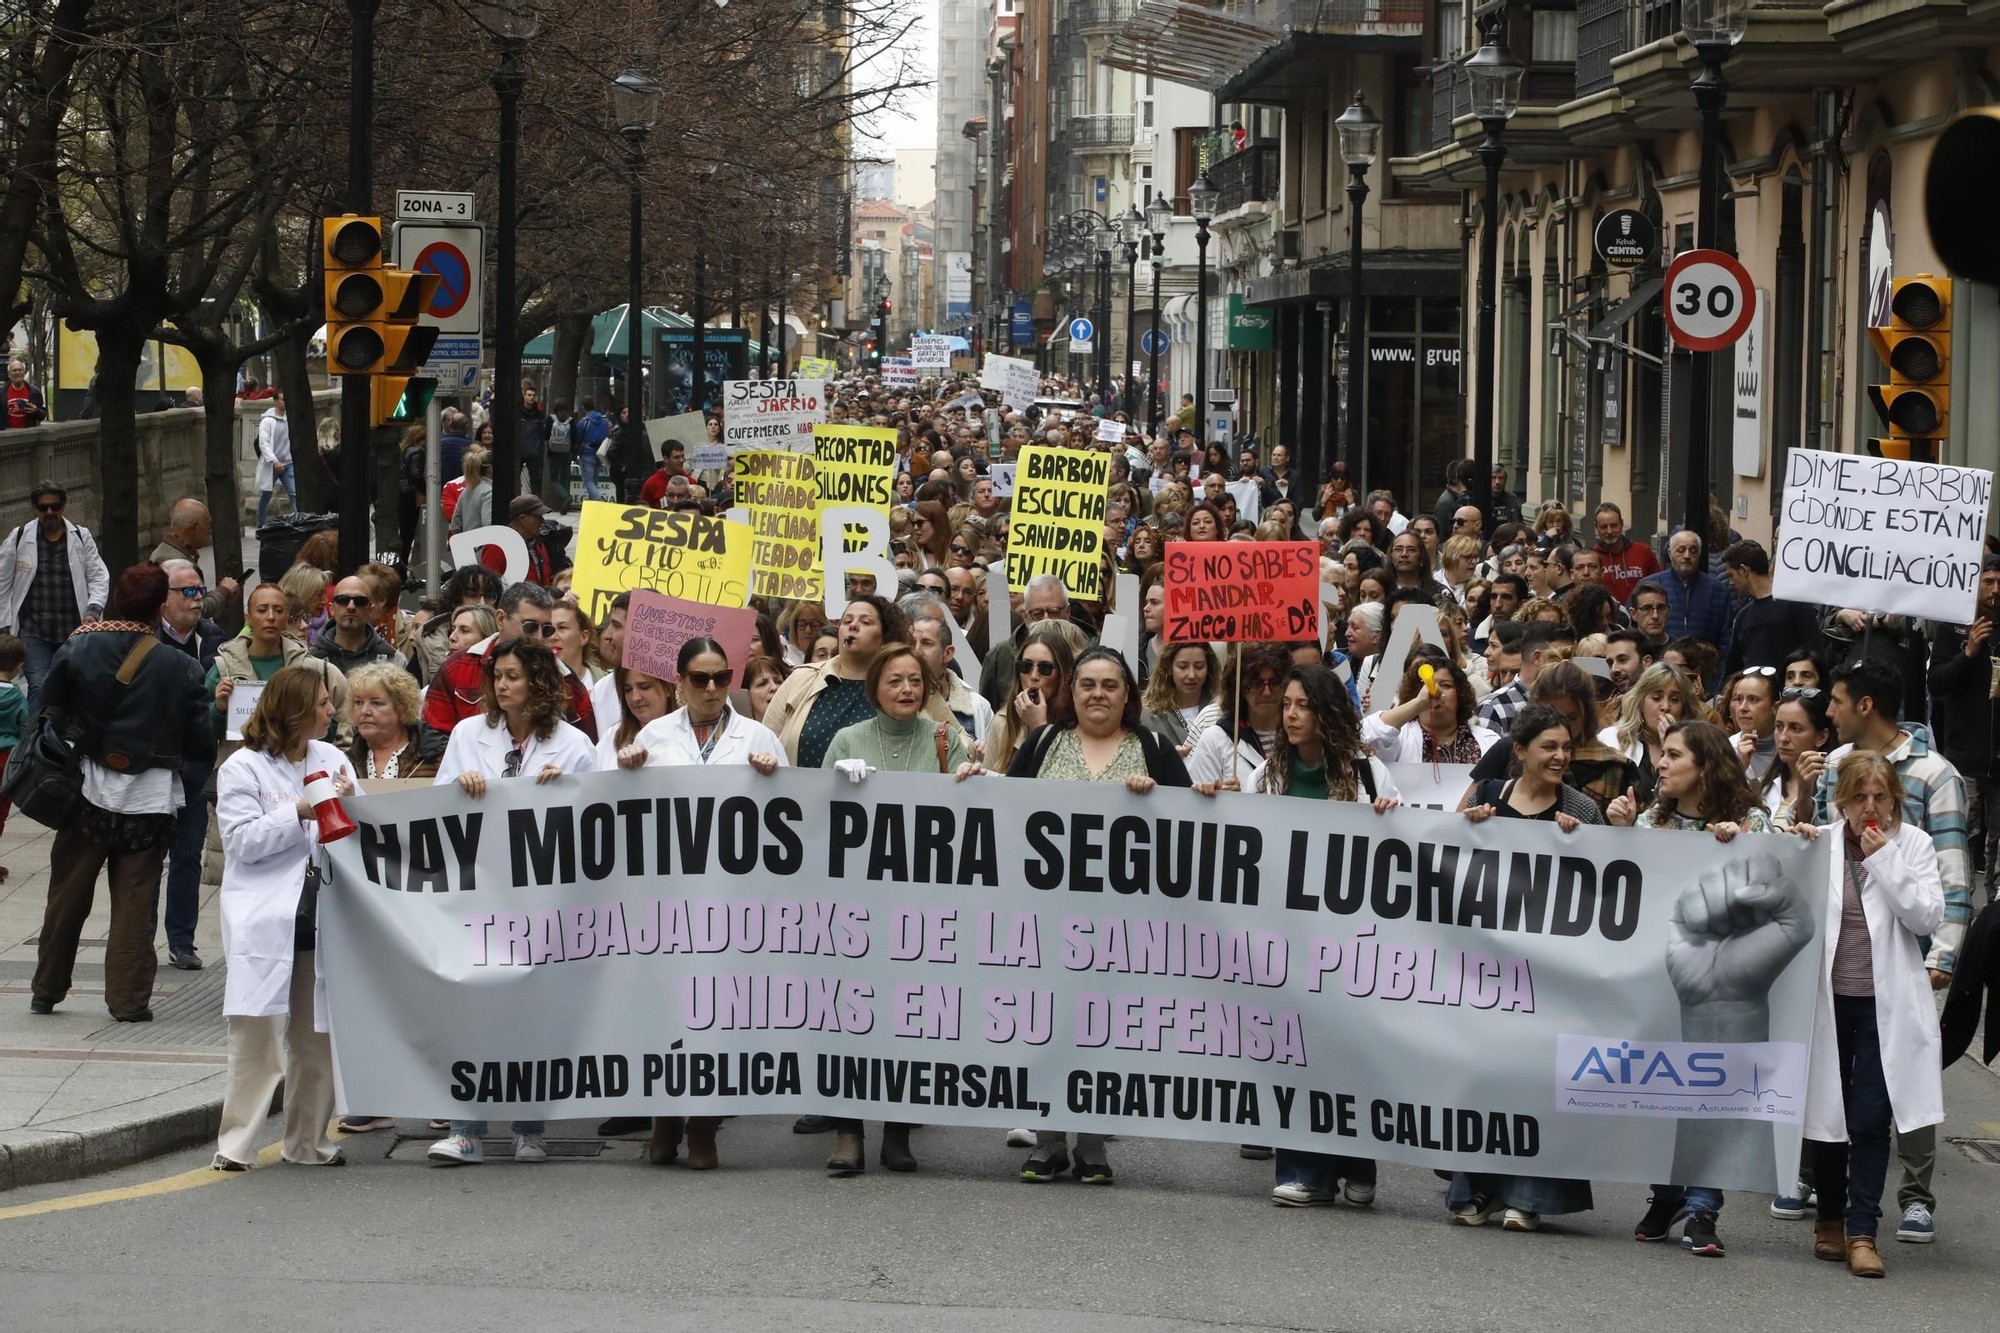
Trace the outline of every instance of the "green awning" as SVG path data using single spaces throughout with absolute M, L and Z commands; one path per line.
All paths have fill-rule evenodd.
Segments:
M 602 358 L 624 357 L 628 346 L 626 324 L 627 305 L 622 303 L 593 318 L 591 326 L 590 355 Z M 641 357 L 649 357 L 651 340 L 648 335 L 654 330 L 684 330 L 692 327 L 692 319 L 666 307 L 652 306 L 643 308 L 644 326 L 641 339 Z M 521 350 L 524 360 L 547 362 L 553 355 L 554 332 L 549 330 L 528 341 Z M 749 356 L 754 361 L 762 355 L 762 346 L 754 340 L 749 343 Z

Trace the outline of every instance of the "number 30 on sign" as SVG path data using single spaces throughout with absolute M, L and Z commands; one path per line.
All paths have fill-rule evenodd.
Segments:
M 1732 345 L 1748 330 L 1754 314 L 1756 293 L 1748 272 L 1734 257 L 1715 249 L 1698 249 L 1682 253 L 1672 261 L 1666 273 L 1664 306 L 1670 332 L 1676 344 L 1693 351 L 1714 351 Z

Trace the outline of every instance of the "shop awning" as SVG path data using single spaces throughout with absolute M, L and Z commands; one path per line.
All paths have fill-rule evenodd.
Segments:
M 1284 38 L 1282 30 L 1247 17 L 1180 0 L 1140 0 L 1131 18 L 1111 37 L 1101 63 L 1214 92 L 1259 54 Z
M 1633 287 L 1627 297 L 1611 308 L 1609 312 L 1589 329 L 1587 337 L 1597 339 L 1610 337 L 1639 313 L 1659 295 L 1664 283 L 1664 277 L 1657 276 L 1642 281 Z

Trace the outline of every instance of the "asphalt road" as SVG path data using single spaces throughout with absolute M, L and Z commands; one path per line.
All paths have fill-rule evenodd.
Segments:
M 282 1165 L 234 1176 L 205 1171 L 207 1152 L 189 1152 L 90 1180 L 0 1194 L 0 1327 L 82 1333 L 185 1325 L 306 1330 L 615 1329 L 891 1333 L 929 1329 L 1120 1333 L 1203 1327 L 1368 1330 L 1435 1329 L 1794 1329 L 1995 1330 L 2000 1315 L 2000 1169 L 1951 1144 L 1940 1149 L 1938 1244 L 1884 1244 L 1889 1280 L 1870 1284 L 1810 1257 L 1810 1223 L 1772 1220 L 1761 1197 L 1732 1196 L 1722 1222 L 1731 1257 L 1717 1262 L 1631 1241 L 1629 1228 L 1645 1206 L 1644 1186 L 1599 1185 L 1596 1211 L 1529 1235 L 1446 1226 L 1440 1183 L 1428 1171 L 1388 1166 L 1373 1209 L 1284 1210 L 1269 1205 L 1270 1164 L 1240 1161 L 1232 1147 L 1137 1140 L 1112 1144 L 1117 1186 L 1025 1185 L 1013 1177 L 1022 1156 L 993 1131 L 924 1129 L 915 1138 L 923 1172 L 829 1181 L 819 1169 L 832 1139 L 791 1135 L 787 1121 L 755 1117 L 724 1126 L 720 1172 L 651 1167 L 624 1141 L 594 1159 L 442 1170 L 424 1165 L 419 1122 L 348 1139 L 350 1166 L 319 1171 Z M 1948 1136 L 2000 1138 L 2000 1079 L 1956 1069 L 1947 1076 Z M 550 1138 L 589 1137 L 590 1122 L 557 1122 Z

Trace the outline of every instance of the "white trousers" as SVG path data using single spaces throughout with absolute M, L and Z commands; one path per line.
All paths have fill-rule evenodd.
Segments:
M 295 957 L 289 989 L 289 1015 L 228 1018 L 228 1079 L 221 1115 L 217 1157 L 250 1166 L 256 1164 L 260 1131 L 281 1081 L 285 1084 L 283 1160 L 319 1166 L 335 1160 L 339 1150 L 325 1137 L 336 1100 L 328 1034 L 314 1031 L 314 963 L 310 953 Z

